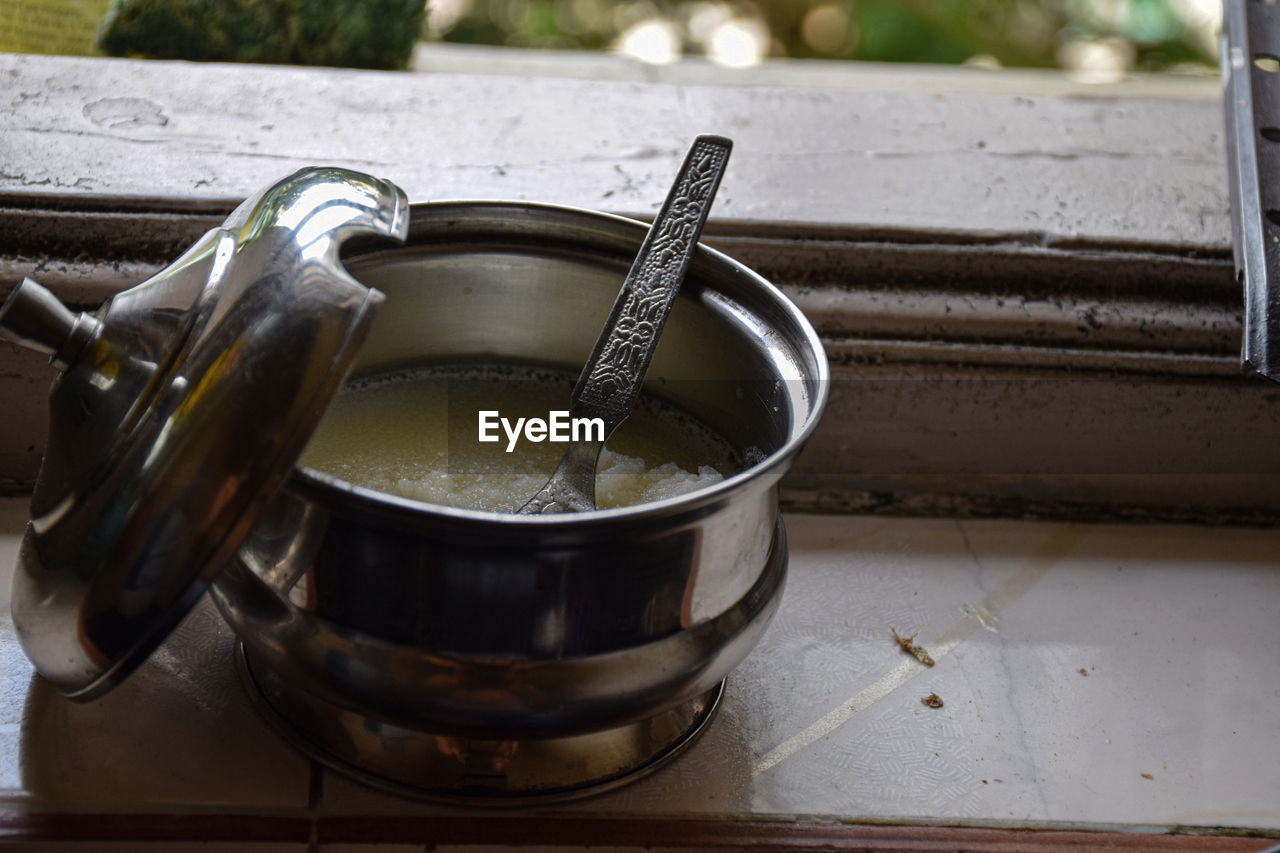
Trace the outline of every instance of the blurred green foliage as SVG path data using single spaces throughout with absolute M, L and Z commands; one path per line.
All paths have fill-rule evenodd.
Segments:
M 589 49 L 626 47 L 628 32 L 648 23 L 648 38 L 666 37 L 676 55 L 717 56 L 716 26 L 746 22 L 758 33 L 757 56 L 949 63 L 1030 67 L 1102 68 L 1121 73 L 1132 70 L 1209 69 L 1214 66 L 1221 11 L 1216 0 L 429 0 L 426 38 L 453 42 Z
M 113 0 L 98 31 L 97 46 L 107 54 L 155 58 L 349 66 L 371 68 L 404 68 L 424 22 L 423 0 Z

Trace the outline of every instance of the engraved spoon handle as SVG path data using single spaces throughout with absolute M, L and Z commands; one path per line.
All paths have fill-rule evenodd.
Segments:
M 661 209 L 653 223 L 628 274 L 571 397 L 571 414 L 576 417 L 603 418 L 606 437 L 628 416 L 637 399 L 668 314 L 694 252 L 725 169 L 732 145 L 729 139 L 705 134 L 696 138 Z
M 599 418 L 603 421 L 605 440 L 630 413 L 638 397 L 671 306 L 683 280 L 726 166 L 733 143 L 725 137 L 705 135 L 696 138 L 658 215 L 651 226 L 572 393 L 570 413 L 573 418 Z M 603 442 L 580 442 L 570 446 L 546 486 L 518 511 L 523 515 L 595 509 L 594 482 L 596 464 Z

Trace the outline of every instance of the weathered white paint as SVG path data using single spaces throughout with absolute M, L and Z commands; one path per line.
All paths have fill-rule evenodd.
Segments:
M 0 116 L 0 193 L 157 196 L 203 201 L 236 199 L 289 170 L 316 163 L 337 163 L 391 177 L 417 201 L 451 198 L 525 198 L 643 215 L 655 211 L 688 141 L 700 132 L 719 132 L 736 139 L 735 154 L 713 214 L 722 221 L 818 225 L 850 230 L 902 229 L 957 233 L 1022 235 L 1031 241 L 1120 241 L 1167 246 L 1224 249 L 1230 240 L 1220 104 L 1204 98 L 1115 100 L 765 87 L 683 86 L 556 78 L 397 73 L 4 55 L 0 57 L 5 107 Z

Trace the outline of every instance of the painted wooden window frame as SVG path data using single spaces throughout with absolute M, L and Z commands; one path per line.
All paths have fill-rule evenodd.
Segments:
M 1238 358 L 1242 297 L 1232 273 L 1221 101 L 1216 86 L 1147 81 L 1097 89 L 1044 75 L 792 65 L 733 78 L 697 65 L 654 71 L 598 59 L 576 64 L 495 51 L 428 56 L 430 71 L 409 74 L 0 55 L 9 105 L 0 116 L 0 290 L 29 274 L 80 307 L 90 307 L 158 269 L 256 187 L 299 166 L 331 162 L 392 177 L 416 200 L 513 197 L 651 216 L 688 140 L 701 131 L 733 136 L 736 149 L 706 240 L 769 276 L 805 310 L 822 335 L 833 365 L 832 401 L 822 426 L 783 487 L 793 509 L 1268 524 L 1280 517 L 1280 478 L 1276 478 L 1280 389 L 1241 373 Z M 0 426 L 0 491 L 23 494 L 32 485 L 43 440 L 48 367 L 6 345 L 0 391 L 10 403 Z

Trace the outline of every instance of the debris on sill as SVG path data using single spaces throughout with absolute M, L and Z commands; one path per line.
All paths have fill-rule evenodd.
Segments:
M 914 643 L 915 634 L 904 638 L 891 628 L 892 635 L 897 644 L 902 651 L 910 655 L 926 667 L 932 667 L 936 663 L 924 648 Z
M 944 703 L 942 699 L 934 692 L 925 697 L 920 700 L 925 706 L 936 709 L 943 707 Z

